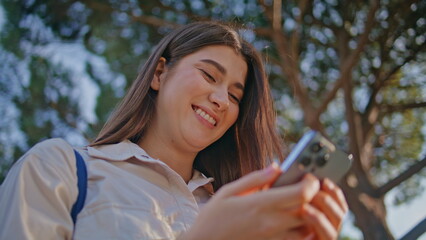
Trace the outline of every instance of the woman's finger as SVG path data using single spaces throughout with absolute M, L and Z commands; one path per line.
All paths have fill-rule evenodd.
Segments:
M 345 212 L 340 206 L 333 198 L 333 197 L 326 193 L 327 192 L 320 191 L 313 199 L 311 203 L 314 207 L 321 211 L 327 217 L 334 227 L 335 229 L 339 229 L 345 215 Z
M 285 211 L 273 211 L 275 212 L 270 212 L 261 216 L 259 223 L 256 225 L 256 229 L 262 233 L 263 238 L 269 239 L 273 237 L 280 236 L 287 236 L 283 233 L 288 233 L 292 229 L 297 229 L 303 227 L 301 226 L 306 226 L 306 221 L 299 215 L 295 215 Z
M 253 201 L 256 202 L 262 202 L 268 205 L 273 207 L 278 210 L 281 210 L 301 207 L 304 204 L 310 202 L 320 189 L 320 185 L 318 179 L 311 174 L 307 174 L 302 180 L 294 184 L 280 187 L 272 188 L 252 195 Z
M 322 181 L 321 188 L 323 190 L 332 196 L 340 206 L 345 213 L 348 212 L 349 208 L 347 204 L 347 202 L 343 192 L 337 185 L 327 178 Z
M 306 240 L 314 240 L 315 238 L 315 233 L 306 226 L 301 226 L 285 232 L 286 233 L 283 233 L 281 237 L 276 239 L 283 240 L 281 239 L 288 240 L 293 240 L 297 239 Z
M 259 171 L 255 171 L 235 181 L 224 186 L 219 190 L 215 196 L 219 197 L 226 197 L 240 195 L 244 195 L 262 189 L 266 185 L 270 184 L 278 177 L 281 171 L 276 163 L 272 163 L 269 167 Z
M 308 204 L 306 204 L 303 208 L 303 213 L 302 215 L 304 218 L 309 224 L 314 231 L 318 240 L 330 240 L 337 239 L 338 235 L 338 230 L 334 228 L 332 224 L 325 215 L 319 210 L 312 206 Z

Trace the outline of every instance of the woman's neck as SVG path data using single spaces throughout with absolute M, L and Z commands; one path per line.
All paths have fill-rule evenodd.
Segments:
M 138 144 L 142 148 L 153 158 L 158 159 L 166 164 L 177 173 L 181 176 L 187 184 L 192 177 L 193 169 L 193 163 L 197 153 L 181 151 L 175 146 L 162 140 L 153 136 L 149 136 L 145 135 Z

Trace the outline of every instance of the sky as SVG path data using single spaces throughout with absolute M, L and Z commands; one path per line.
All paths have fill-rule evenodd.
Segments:
M 397 239 L 401 237 L 418 223 L 426 217 L 426 209 L 425 205 L 426 201 L 426 191 L 422 191 L 416 199 L 409 203 L 394 207 L 389 207 L 388 210 L 388 218 L 387 216 L 389 227 Z M 391 206 L 391 199 L 394 192 L 391 191 L 386 197 L 385 199 L 387 206 Z M 423 179 L 422 183 L 423 189 L 426 189 L 426 179 Z M 425 232 L 419 240 L 426 240 L 426 234 Z

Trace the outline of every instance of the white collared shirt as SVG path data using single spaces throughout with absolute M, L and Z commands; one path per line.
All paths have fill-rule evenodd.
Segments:
M 85 160 L 88 173 L 88 185 L 85 206 L 78 216 L 76 226 L 73 226 L 70 211 L 78 195 L 75 159 L 72 147 L 62 139 L 52 139 L 37 144 L 14 165 L 0 188 L 0 239 L 161 239 L 175 239 L 188 230 L 195 220 L 199 210 L 199 205 L 205 203 L 212 194 L 212 178 L 207 178 L 196 170 L 188 184 L 174 171 L 161 161 L 150 157 L 146 152 L 137 145 L 129 141 L 108 145 L 78 149 Z

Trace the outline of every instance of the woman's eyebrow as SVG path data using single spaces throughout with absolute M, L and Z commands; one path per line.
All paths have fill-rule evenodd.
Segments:
M 210 64 L 217 68 L 219 71 L 220 72 L 224 75 L 226 75 L 226 71 L 227 72 L 225 68 L 219 63 L 211 59 L 202 59 L 199 61 Z
M 200 61 L 205 63 L 210 64 L 217 68 L 223 75 L 226 75 L 226 69 L 219 63 L 211 59 L 201 59 Z M 234 84 L 233 84 L 236 88 L 241 90 L 244 91 L 244 85 L 238 82 Z
M 239 89 L 244 92 L 244 85 L 239 82 L 238 82 L 234 84 L 233 85 L 238 89 Z

